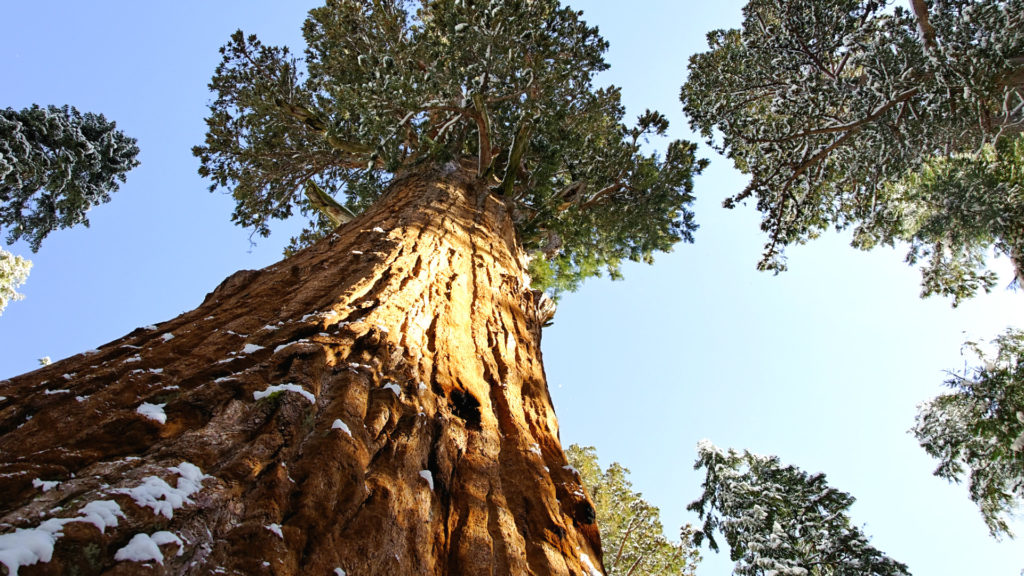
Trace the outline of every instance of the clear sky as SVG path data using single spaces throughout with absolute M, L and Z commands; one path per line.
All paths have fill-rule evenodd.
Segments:
M 698 232 L 695 245 L 683 245 L 651 266 L 626 266 L 626 281 L 593 280 L 563 299 L 553 326 L 545 331 L 543 346 L 549 382 L 560 421 L 563 442 L 595 445 L 604 465 L 616 460 L 631 469 L 634 487 L 661 509 L 668 533 L 694 518 L 684 507 L 698 495 L 701 478 L 691 470 L 697 441 L 707 437 L 720 446 L 777 454 L 786 462 L 827 474 L 832 485 L 859 498 L 852 513 L 876 546 L 920 575 L 968 574 L 1017 575 L 1024 566 L 1024 544 L 991 539 L 964 488 L 930 476 L 934 464 L 909 434 L 917 404 L 940 393 L 945 370 L 963 368 L 960 345 L 967 338 L 991 339 L 1008 325 L 1024 326 L 1024 294 L 1002 289 L 952 310 L 947 300 L 919 300 L 919 274 L 902 263 L 902 251 L 857 252 L 843 236 L 831 235 L 789 252 L 790 271 L 776 277 L 754 270 L 763 241 L 753 209 L 723 210 L 720 201 L 747 183 L 726 161 L 704 148 L 713 165 L 696 181 Z M 230 224 L 231 197 L 208 193 L 189 149 L 203 139 L 208 80 L 219 59 L 217 50 L 237 27 L 258 34 L 264 42 L 302 48 L 299 26 L 314 1 L 221 0 L 217 2 L 41 1 L 6 5 L 0 45 L 0 106 L 19 109 L 32 104 L 73 104 L 83 111 L 102 112 L 139 141 L 141 163 L 111 202 L 90 212 L 92 226 L 52 234 L 34 256 L 23 243 L 6 248 L 35 261 L 24 301 L 12 303 L 0 319 L 0 379 L 34 369 L 42 355 L 60 359 L 113 340 L 139 326 L 166 320 L 194 307 L 226 276 L 241 268 L 259 268 L 277 261 L 295 226 L 280 225 L 273 236 L 250 246 L 249 233 Z M 629 4 L 608 0 L 572 1 L 612 44 L 607 58 L 613 67 L 599 81 L 621 85 L 630 116 L 657 107 L 673 121 L 672 137 L 690 137 L 677 98 L 689 55 L 704 49 L 707 30 L 739 26 L 741 1 L 642 0 Z M 732 570 L 726 554 L 707 553 L 700 576 L 725 575 Z

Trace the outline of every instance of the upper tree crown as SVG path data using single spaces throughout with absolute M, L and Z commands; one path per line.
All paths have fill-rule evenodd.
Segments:
M 307 44 L 303 59 L 293 57 L 287 48 L 263 45 L 256 37 L 237 32 L 221 50 L 224 57 L 210 85 L 217 97 L 211 105 L 206 143 L 194 149 L 202 162 L 201 173 L 213 179 L 213 187 L 231 188 L 238 203 L 233 220 L 267 235 L 269 219 L 288 217 L 295 206 L 314 217 L 313 227 L 304 234 L 306 241 L 328 227 L 328 218 L 310 211 L 317 190 L 344 194 L 347 207 L 358 212 L 377 199 L 394 173 L 421 164 L 472 158 L 479 176 L 512 204 L 520 237 L 528 250 L 547 253 L 540 271 L 550 287 L 568 288 L 604 267 L 615 275 L 620 259 L 649 260 L 655 250 L 667 250 L 680 239 L 691 240 L 695 227 L 689 207 L 693 174 L 704 166 L 694 158 L 694 144 L 673 141 L 663 156 L 640 152 L 645 135 L 663 135 L 669 124 L 663 115 L 648 110 L 633 126 L 625 126 L 619 88 L 593 88 L 593 76 L 608 67 L 603 58 L 608 43 L 574 11 L 553 0 L 328 0 L 325 6 L 312 10 L 302 30 Z

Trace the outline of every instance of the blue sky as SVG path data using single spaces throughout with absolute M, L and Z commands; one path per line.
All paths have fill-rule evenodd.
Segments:
M 1002 290 L 952 309 L 947 300 L 919 300 L 919 274 L 905 265 L 900 250 L 854 251 L 843 236 L 832 234 L 789 252 L 790 271 L 776 277 L 754 270 L 763 241 L 753 209 L 723 210 L 720 201 L 747 183 L 725 160 L 704 148 L 713 165 L 696 182 L 697 241 L 658 258 L 654 266 L 627 265 L 625 281 L 594 280 L 562 300 L 554 325 L 544 333 L 544 358 L 564 442 L 595 445 L 604 465 L 616 460 L 632 470 L 633 486 L 661 509 L 668 533 L 693 518 L 684 507 L 698 495 L 701 478 L 691 470 L 697 440 L 776 455 L 808 470 L 826 472 L 833 485 L 859 498 L 852 515 L 881 549 L 919 574 L 1018 574 L 1024 566 L 1021 541 L 992 541 L 965 489 L 930 476 L 934 465 L 908 433 L 918 403 L 939 394 L 945 370 L 963 368 L 960 346 L 966 338 L 991 339 L 1008 325 L 1024 326 L 1024 294 Z M 81 110 L 104 113 L 139 142 L 141 163 L 111 202 L 90 212 L 92 226 L 54 233 L 34 256 L 21 244 L 6 248 L 35 261 L 24 301 L 13 303 L 0 318 L 0 379 L 36 368 L 39 357 L 63 358 L 191 309 L 230 272 L 275 263 L 295 227 L 279 226 L 272 237 L 250 246 L 249 233 L 230 224 L 231 198 L 207 192 L 189 148 L 202 141 L 208 80 L 219 59 L 217 49 L 237 27 L 258 34 L 264 42 L 301 48 L 300 25 L 312 1 L 110 2 L 21 2 L 5 7 L 5 32 L 0 37 L 0 105 L 19 109 L 32 104 L 73 104 Z M 690 137 L 677 98 L 689 54 L 703 49 L 708 29 L 739 26 L 741 1 L 640 0 L 627 9 L 619 2 L 591 0 L 571 3 L 611 41 L 610 69 L 599 82 L 620 85 L 631 116 L 655 107 L 670 116 L 673 137 Z M 707 553 L 701 576 L 728 574 L 732 568 L 726 554 Z

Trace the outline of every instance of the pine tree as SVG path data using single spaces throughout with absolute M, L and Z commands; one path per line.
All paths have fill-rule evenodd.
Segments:
M 940 461 L 934 475 L 958 482 L 967 475 L 970 497 L 978 506 L 993 537 L 1012 535 L 1006 519 L 1018 510 L 1024 498 L 1024 331 L 1010 329 L 993 341 L 994 353 L 987 354 L 978 343 L 968 342 L 965 347 L 980 360 L 980 364 L 950 377 L 945 383 L 952 391 L 920 406 L 913 433 L 927 453 Z
M 22 299 L 23 295 L 16 291 L 19 286 L 25 282 L 32 266 L 31 262 L 4 250 L 0 248 L 0 315 L 10 302 Z
M 25 239 L 33 251 L 37 251 L 45 237 L 55 229 L 89 224 L 86 214 L 95 205 L 108 202 L 127 172 L 138 165 L 136 141 L 117 130 L 114 122 L 107 121 L 104 116 L 91 113 L 82 114 L 75 107 L 34 106 L 18 111 L 8 108 L 0 111 L 0 229 L 7 228 L 7 243 Z
M 628 470 L 615 462 L 602 471 L 598 462 L 595 448 L 574 445 L 566 449 L 566 456 L 570 465 L 579 473 L 584 487 L 593 499 L 596 512 L 597 524 L 600 528 L 602 545 L 605 551 L 604 565 L 608 576 L 692 576 L 700 559 L 698 551 L 691 546 L 693 528 L 686 524 L 680 528 L 681 542 L 672 542 L 664 536 L 659 509 L 644 500 L 642 494 L 633 491 Z
M 215 75 L 207 141 L 196 149 L 204 174 L 236 196 L 235 221 L 265 234 L 272 220 L 304 209 L 313 220 L 301 248 L 277 265 L 228 277 L 196 310 L 0 384 L 0 519 L 17 529 L 0 535 L 0 559 L 27 572 L 96 574 L 158 561 L 167 573 L 322 574 L 601 574 L 601 551 L 592 502 L 566 464 L 541 362 L 539 337 L 552 308 L 530 284 L 527 253 L 556 291 L 627 258 L 644 260 L 690 236 L 691 177 L 701 168 L 690 143 L 672 142 L 663 156 L 640 153 L 642 138 L 664 132 L 668 122 L 657 112 L 644 113 L 635 127 L 624 126 L 618 90 L 591 87 L 607 44 L 576 13 L 551 0 L 456 1 L 334 0 L 311 12 L 303 30 L 308 46 L 302 60 L 241 33 L 233 36 Z M 319 227 L 345 220 L 345 205 L 355 217 L 328 233 Z M 19 557 L 17 544 L 29 541 L 37 545 Z
M 755 198 L 768 239 L 759 268 L 783 271 L 785 246 L 810 240 L 829 228 L 853 227 L 855 247 L 865 248 L 905 241 L 911 244 L 908 262 L 925 261 L 923 293 L 952 295 L 954 302 L 994 286 L 995 276 L 985 268 L 985 253 L 993 248 L 1013 259 L 1019 277 L 1024 276 L 1024 193 L 1020 164 L 1021 130 L 1024 125 L 1024 3 L 1020 0 L 913 0 L 914 13 L 879 1 L 752 0 L 745 6 L 743 29 L 712 31 L 708 36 L 710 51 L 692 57 L 681 98 L 692 125 L 752 179 L 748 187 L 724 202 L 728 208 Z
M 871 546 L 861 530 L 852 525 L 847 513 L 854 500 L 850 495 L 828 486 L 824 474 L 809 474 L 793 466 L 783 466 L 777 457 L 721 449 L 705 440 L 698 444 L 698 456 L 694 469 L 706 469 L 702 496 L 687 507 L 697 512 L 704 523 L 703 528 L 694 535 L 698 546 L 706 538 L 711 549 L 719 551 L 715 533 L 721 533 L 730 547 L 731 559 L 737 562 L 734 573 L 740 576 L 892 576 L 908 574 L 906 566 L 889 558 Z

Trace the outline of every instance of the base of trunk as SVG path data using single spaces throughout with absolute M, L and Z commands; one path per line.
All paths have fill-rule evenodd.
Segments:
M 600 546 L 591 503 L 562 452 L 539 352 L 541 322 L 507 212 L 467 171 L 414 174 L 400 180 L 374 208 L 317 245 L 264 270 L 239 272 L 225 281 L 198 309 L 155 327 L 143 328 L 103 347 L 0 384 L 0 564 L 23 574 L 351 574 L 600 574 Z

